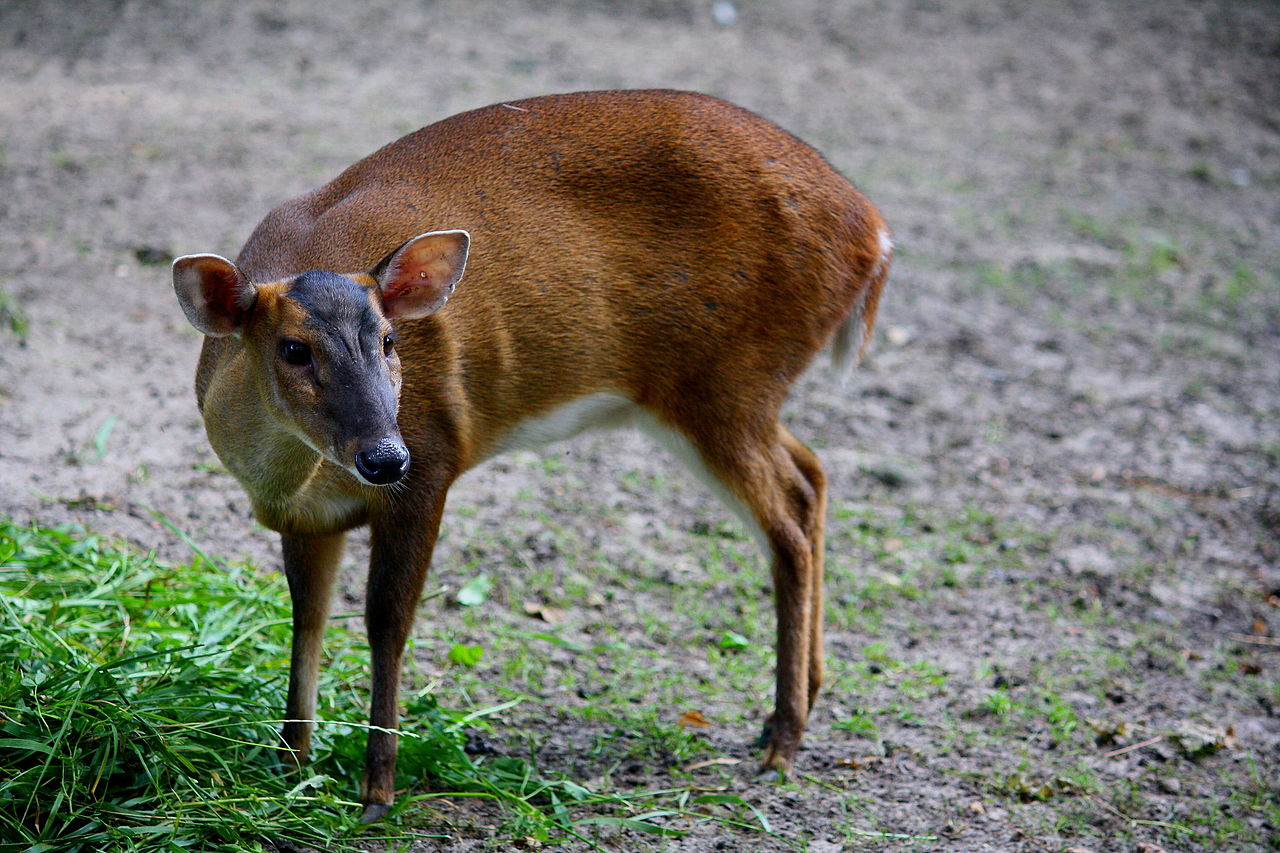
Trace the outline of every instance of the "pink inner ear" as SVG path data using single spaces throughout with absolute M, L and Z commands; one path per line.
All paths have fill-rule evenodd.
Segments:
M 468 240 L 463 232 L 436 232 L 420 236 L 408 242 L 388 264 L 379 281 L 385 310 L 390 318 L 413 319 L 426 316 L 443 306 L 462 274 L 467 254 Z
M 429 277 L 419 277 L 388 282 L 383 289 L 383 306 L 389 318 L 396 319 L 414 319 L 428 315 L 444 305 L 449 295 L 449 290 L 443 289 Z
M 384 300 L 393 302 L 410 294 L 415 290 L 431 289 L 431 281 L 427 273 L 422 271 L 412 275 L 407 271 L 398 268 L 398 265 L 393 265 L 392 269 L 388 271 L 389 275 L 382 288 Z
M 179 258 L 174 262 L 173 279 L 176 294 L 185 314 L 194 327 L 208 335 L 220 336 L 234 333 L 243 323 L 254 291 L 235 266 L 224 258 L 214 255 L 190 255 Z
M 218 259 L 200 259 L 197 266 L 200 277 L 201 295 L 213 313 L 237 321 L 243 312 L 239 304 L 240 290 L 240 282 L 235 270 Z

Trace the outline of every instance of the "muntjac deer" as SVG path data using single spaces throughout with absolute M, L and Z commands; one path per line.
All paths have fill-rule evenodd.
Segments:
M 247 491 L 260 523 L 279 532 L 293 608 L 293 650 L 283 741 L 299 765 L 308 758 L 322 637 L 346 530 L 366 524 L 372 529 L 365 616 L 372 657 L 372 701 L 362 797 L 366 822 L 384 815 L 393 800 L 401 661 L 451 485 L 462 473 L 504 450 L 542 445 L 592 427 L 636 425 L 670 448 L 726 500 L 771 552 L 777 623 L 776 699 L 763 736 L 765 767 L 789 770 L 823 675 L 822 581 L 826 481 L 818 459 L 777 421 L 789 385 L 829 343 L 838 360 L 859 356 L 870 331 L 892 252 L 887 229 L 874 207 L 809 146 L 752 113 L 709 97 L 671 90 L 565 94 L 501 104 L 452 117 L 391 143 L 312 192 L 280 205 L 259 224 L 234 262 L 213 254 L 184 255 L 173 263 L 174 290 L 189 321 L 206 335 L 194 385 L 209 439 L 221 460 Z

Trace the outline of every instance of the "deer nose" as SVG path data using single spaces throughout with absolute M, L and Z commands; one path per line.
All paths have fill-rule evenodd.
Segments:
M 401 479 L 408 470 L 410 459 L 409 451 L 404 445 L 392 439 L 383 439 L 374 448 L 361 450 L 355 454 L 355 465 L 359 473 L 365 480 L 374 485 L 388 485 Z

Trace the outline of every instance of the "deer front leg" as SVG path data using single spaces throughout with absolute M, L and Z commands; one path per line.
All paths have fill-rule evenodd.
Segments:
M 288 582 L 292 604 L 293 633 L 289 687 L 282 738 L 288 750 L 286 763 L 296 770 L 307 762 L 317 705 L 317 683 L 323 636 L 328 619 L 334 584 L 344 544 L 345 533 L 324 536 L 302 537 L 281 536 L 285 575 Z
M 413 512 L 407 507 L 397 507 L 396 511 L 371 522 L 371 558 L 366 601 L 366 622 L 372 657 L 372 691 L 370 721 L 362 795 L 364 806 L 361 823 L 370 823 L 384 816 L 394 801 L 398 716 L 401 662 L 405 644 L 411 629 L 437 536 L 444 503 L 444 488 L 432 496 L 429 505 Z

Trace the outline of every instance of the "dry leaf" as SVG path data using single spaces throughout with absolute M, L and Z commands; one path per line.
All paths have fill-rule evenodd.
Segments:
M 1046 801 L 1052 798 L 1056 793 L 1054 783 L 1050 781 L 1041 781 L 1029 778 L 1021 773 L 1012 773 L 1007 779 L 1005 785 L 1005 791 L 1016 795 L 1025 802 L 1030 802 L 1035 800 Z
M 1222 749 L 1234 748 L 1237 742 L 1234 733 L 1234 728 L 1230 726 L 1223 728 L 1188 720 L 1184 720 L 1176 725 L 1168 737 L 1179 747 L 1186 756 L 1194 758 L 1209 754 Z
M 696 710 L 689 710 L 682 713 L 677 723 L 680 728 L 684 728 L 688 726 L 707 727 L 712 725 L 711 721 L 704 717 L 702 713 Z
M 865 756 L 854 758 L 837 760 L 836 764 L 842 766 L 848 767 L 854 770 L 858 770 L 867 767 L 881 759 L 881 756 Z
M 557 624 L 565 619 L 566 613 L 564 609 L 551 606 L 532 601 L 525 601 L 522 605 L 523 611 L 528 615 L 550 624 Z
M 1094 732 L 1094 738 L 1096 746 L 1110 746 L 1117 745 L 1129 735 L 1129 727 L 1126 721 L 1115 721 L 1106 719 L 1086 718 L 1086 722 Z

